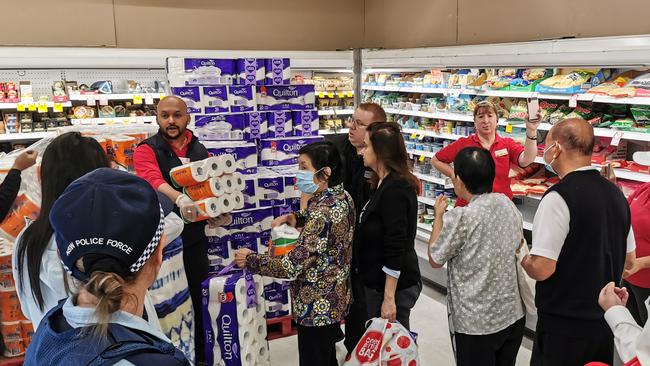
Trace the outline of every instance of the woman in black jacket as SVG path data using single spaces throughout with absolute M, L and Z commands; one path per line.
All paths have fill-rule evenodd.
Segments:
M 359 269 L 364 285 L 369 319 L 380 316 L 393 321 L 397 320 L 408 329 L 410 312 L 420 294 L 422 287 L 418 261 L 414 246 L 417 223 L 417 193 L 420 187 L 419 180 L 410 172 L 407 162 L 407 154 L 399 126 L 395 123 L 377 123 L 368 127 L 366 138 L 366 147 L 363 153 L 364 164 L 375 172 L 371 180 L 372 188 L 376 190 L 361 213 L 359 224 Z

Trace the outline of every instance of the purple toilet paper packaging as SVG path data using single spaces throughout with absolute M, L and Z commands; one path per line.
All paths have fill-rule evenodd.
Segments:
M 245 58 L 236 60 L 236 68 L 238 76 L 236 81 L 240 85 L 264 85 L 266 81 L 265 63 L 265 59 Z
M 267 112 L 268 126 L 268 131 L 267 138 L 276 138 L 293 136 L 293 127 L 292 114 L 291 112 L 277 111 L 273 111 L 271 112 Z
M 284 177 L 266 169 L 261 168 L 258 173 L 256 194 L 259 200 L 259 207 L 272 207 L 284 204 Z
M 236 76 L 235 69 L 235 60 L 231 59 L 190 58 L 177 58 L 167 58 L 167 70 L 170 86 L 192 86 L 215 85 L 232 85 L 233 81 Z
M 230 154 L 235 158 L 237 165 L 237 171 L 243 174 L 256 174 L 258 167 L 258 149 L 256 143 L 251 143 L 238 141 L 226 142 L 213 142 L 210 141 L 203 143 L 210 155 L 217 156 L 225 154 Z
M 214 114 L 210 115 L 199 115 L 195 116 L 194 131 L 199 139 L 203 141 L 216 141 L 231 140 L 238 141 L 244 139 L 244 133 L 246 125 L 246 119 L 244 114 Z
M 270 139 L 262 139 L 260 143 L 261 144 L 260 159 L 262 166 L 272 166 L 293 165 L 298 163 L 298 151 L 303 147 L 311 143 L 323 140 L 322 136 L 317 136 L 313 137 L 293 137 Z
M 315 109 L 315 92 L 314 85 L 303 84 L 303 85 L 264 86 L 257 87 L 256 95 L 258 111 L 278 111 L 301 110 L 311 110 Z
M 291 77 L 290 64 L 290 60 L 287 58 L 272 58 L 265 60 L 266 81 L 266 85 L 289 85 Z
M 311 111 L 296 111 L 292 112 L 293 118 L 293 132 L 295 136 L 318 136 L 319 132 L 319 120 L 318 111 L 315 110 Z
M 228 90 L 228 86 L 205 86 L 201 88 L 201 98 L 205 114 L 227 113 L 230 112 L 230 106 Z
M 230 225 L 221 226 L 216 228 L 212 228 L 212 232 L 214 240 L 225 241 L 236 241 L 247 240 L 259 237 L 266 232 L 270 233 L 273 216 L 273 212 L 270 207 L 257 209 L 234 211 L 231 213 L 232 217 L 232 221 Z
M 171 87 L 171 93 L 176 96 L 182 99 L 187 105 L 187 112 L 190 114 L 199 114 L 203 112 L 202 108 L 203 106 L 201 99 L 200 87 Z
M 252 112 L 246 114 L 247 122 L 245 133 L 245 139 L 250 140 L 254 140 L 268 137 L 268 121 L 266 112 Z
M 228 94 L 230 109 L 230 111 L 234 113 L 245 112 L 251 112 L 256 110 L 257 104 L 256 106 L 255 86 L 242 85 L 244 86 L 232 86 L 228 87 Z
M 263 277 L 265 306 L 266 312 L 266 318 L 270 319 L 289 315 L 291 311 L 290 286 L 290 282 L 285 280 L 280 280 L 267 277 Z
M 259 207 L 259 199 L 257 195 L 257 178 L 253 175 L 243 175 L 245 186 L 244 190 L 241 191 L 244 197 L 244 209 L 251 209 Z

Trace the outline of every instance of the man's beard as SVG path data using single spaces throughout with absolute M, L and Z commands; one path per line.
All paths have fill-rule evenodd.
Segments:
M 167 131 L 167 129 L 163 129 L 161 128 L 160 130 L 163 136 L 164 137 L 169 140 L 176 140 L 180 138 L 184 135 L 185 129 L 178 126 L 176 126 L 178 133 L 177 135 L 173 136 L 170 135 Z

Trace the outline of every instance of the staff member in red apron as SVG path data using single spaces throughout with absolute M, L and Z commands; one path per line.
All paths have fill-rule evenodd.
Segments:
M 493 193 L 503 193 L 511 199 L 513 195 L 510 186 L 509 172 L 511 163 L 524 167 L 533 163 L 537 155 L 537 129 L 540 123 L 539 116 L 534 120 L 526 120 L 526 141 L 523 147 L 517 142 L 510 138 L 499 136 L 496 132 L 498 121 L 498 114 L 497 107 L 489 101 L 482 101 L 474 108 L 474 120 L 476 133 L 470 136 L 462 138 L 439 151 L 432 160 L 432 165 L 439 171 L 449 177 L 453 177 L 453 169 L 450 165 L 461 150 L 467 147 L 480 147 L 490 151 L 496 166 Z M 461 198 L 457 198 L 456 207 L 466 206 L 467 202 Z

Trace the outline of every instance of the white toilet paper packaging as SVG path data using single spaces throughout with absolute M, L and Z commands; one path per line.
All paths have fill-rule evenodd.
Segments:
M 203 113 L 208 114 L 226 113 L 230 112 L 230 102 L 228 90 L 228 86 L 207 86 L 201 87 L 201 101 L 203 105 Z
M 266 85 L 289 85 L 291 76 L 290 67 L 290 59 L 286 58 L 271 58 L 269 59 L 265 59 Z
M 268 120 L 266 112 L 252 112 L 246 114 L 247 122 L 245 133 L 245 139 L 250 140 L 259 139 L 268 137 Z
M 265 366 L 270 364 L 268 344 L 266 340 L 266 322 L 264 317 L 263 286 L 260 276 L 251 274 L 247 271 L 235 270 L 231 267 L 227 267 L 217 275 L 205 280 L 202 284 L 203 309 L 204 326 L 206 338 L 206 360 L 208 365 L 240 366 L 255 365 Z
M 255 86 L 243 85 L 236 86 L 228 86 L 228 94 L 230 109 L 231 112 L 236 113 L 247 112 L 251 112 L 255 111 L 257 107 L 256 100 Z
M 292 113 L 290 112 L 277 111 L 267 112 L 268 127 L 268 131 L 267 138 L 278 138 L 292 136 L 293 134 L 293 126 Z
M 313 137 L 293 137 L 270 139 L 262 139 L 260 143 L 261 147 L 260 157 L 261 165 L 266 166 L 271 166 L 294 165 L 298 163 L 298 153 L 301 148 L 309 144 L 323 140 L 322 136 L 315 136 Z
M 246 125 L 246 120 L 244 114 L 214 114 L 210 115 L 197 115 L 195 118 L 195 126 L 194 131 L 200 140 L 213 141 L 234 140 L 238 141 L 244 139 L 244 132 Z
M 256 87 L 256 95 L 258 111 L 279 111 L 302 110 L 311 110 L 315 109 L 315 92 L 314 85 L 302 84 L 301 85 L 263 86 Z
M 183 262 L 183 243 L 180 237 L 167 244 L 163 252 L 163 261 L 157 277 L 149 289 L 149 293 L 155 308 L 163 332 L 171 341 L 173 345 L 184 353 L 190 362 L 194 362 L 194 317 L 191 298 Z
M 258 150 L 256 144 L 252 143 L 235 141 L 231 142 L 207 142 L 203 143 L 210 154 L 214 156 L 219 156 L 224 154 L 228 154 L 232 155 L 236 162 L 236 171 L 237 171 L 243 174 L 256 174 L 258 169 Z
M 319 136 L 319 120 L 318 111 L 292 111 L 293 127 L 293 134 L 296 136 Z
M 236 81 L 240 85 L 262 85 L 266 84 L 265 59 L 246 58 L 236 60 L 236 69 L 238 76 Z
M 229 59 L 190 58 L 183 58 L 171 57 L 167 59 L 167 68 L 168 78 L 171 86 L 196 86 L 219 85 L 231 85 L 235 77 L 235 59 Z
M 187 112 L 190 114 L 199 114 L 203 112 L 203 104 L 201 100 L 201 95 L 199 87 L 171 87 L 171 93 L 176 96 L 182 99 L 187 105 Z
M 246 240 L 252 238 L 257 238 L 266 231 L 268 236 L 271 229 L 271 224 L 273 220 L 273 212 L 271 207 L 255 209 L 235 211 L 231 213 L 232 217 L 232 224 L 212 228 L 211 236 L 216 238 L 211 240 L 233 241 L 242 240 Z

